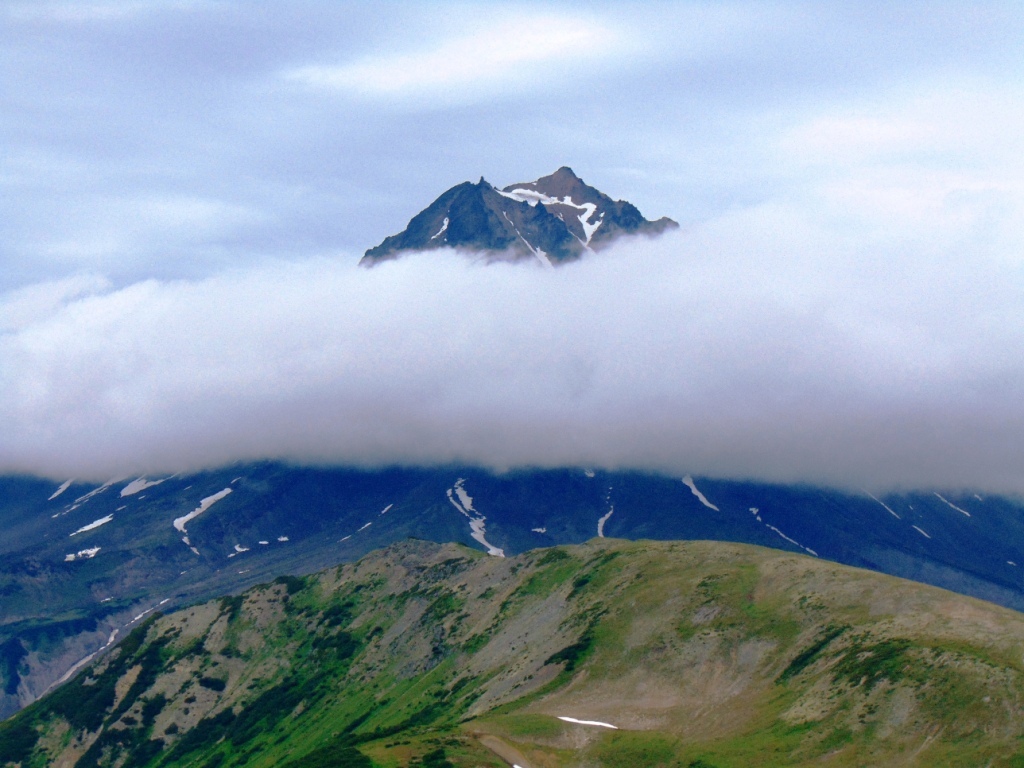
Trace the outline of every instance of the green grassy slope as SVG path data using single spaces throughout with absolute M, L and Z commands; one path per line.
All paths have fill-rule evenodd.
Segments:
M 625 542 L 606 539 L 501 559 L 456 546 L 409 541 L 312 577 L 280 579 L 245 593 L 149 620 L 90 669 L 0 726 L 0 762 L 27 766 L 289 766 L 519 766 L 534 768 L 559 766 L 1024 765 L 1024 616 L 996 606 L 894 578 L 804 557 L 743 545 L 703 542 Z M 603 722 L 618 729 L 561 721 L 558 716 Z

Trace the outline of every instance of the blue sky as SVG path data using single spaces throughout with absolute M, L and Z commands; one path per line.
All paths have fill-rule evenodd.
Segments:
M 1008 451 L 1022 455 L 1021 363 L 1024 220 L 1024 13 L 1018 3 L 239 3 L 146 2 L 0 4 L 0 415 L 10 427 L 0 439 L 0 468 L 61 474 L 156 470 L 263 455 L 352 462 L 463 460 L 502 466 L 575 462 L 849 484 L 934 483 L 1024 490 Z M 499 185 L 536 178 L 564 164 L 612 197 L 632 200 L 650 218 L 672 216 L 682 233 L 648 248 L 625 247 L 579 271 L 553 295 L 550 278 L 423 257 L 370 277 L 353 263 L 450 185 L 482 176 Z M 454 363 L 490 345 L 519 360 L 524 389 L 537 395 L 509 410 L 498 358 L 451 378 Z M 641 398 L 610 384 L 614 361 L 632 355 Z M 507 452 L 480 437 L 506 417 L 521 427 Z M 322 407 L 340 414 L 330 436 L 308 437 Z M 427 323 L 426 347 L 447 339 L 433 356 L 401 342 Z M 552 451 L 548 425 L 564 418 L 574 439 Z M 255 437 L 244 424 L 255 409 L 280 426 Z M 248 358 L 233 358 L 251 327 L 262 329 Z M 313 317 L 301 297 L 333 284 Z M 602 304 L 630 331 L 613 342 Z M 308 390 L 283 379 L 304 358 Z M 677 412 L 674 420 L 640 424 L 659 407 Z M 385 411 L 367 410 L 368 393 L 383 390 Z M 622 418 L 616 429 L 597 429 L 598 412 Z M 360 438 L 340 442 L 336 434 L 365 421 Z M 422 373 L 388 389 L 392 382 L 415 361 Z M 381 362 L 383 338 L 406 351 Z M 928 447 L 937 435 L 962 444 L 957 450 Z M 676 382 L 689 370 L 696 379 L 685 398 Z M 336 358 L 316 360 L 310 345 L 336 349 Z M 450 429 L 452 413 L 469 412 L 463 431 Z M 661 328 L 692 329 L 692 346 Z M 554 352 L 529 352 L 538 332 Z M 574 290 L 591 297 L 585 307 L 564 298 Z M 444 300 L 416 293 L 426 281 Z

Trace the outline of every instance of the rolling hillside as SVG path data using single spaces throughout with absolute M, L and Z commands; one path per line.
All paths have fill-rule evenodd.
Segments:
M 0 761 L 21 766 L 384 766 L 551 766 L 1020 765 L 1024 755 L 1024 615 L 927 586 L 800 555 L 729 543 L 603 540 L 498 558 L 460 545 L 407 541 L 306 578 L 284 577 L 237 595 L 148 618 L 111 652 L 66 684 L 0 726 Z

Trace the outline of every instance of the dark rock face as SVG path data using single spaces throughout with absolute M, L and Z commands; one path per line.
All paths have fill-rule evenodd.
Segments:
M 482 178 L 477 184 L 466 182 L 448 190 L 423 211 L 415 216 L 403 232 L 386 238 L 381 244 L 367 251 L 361 263 L 367 265 L 400 256 L 402 252 L 447 247 L 494 253 L 503 258 L 531 258 L 549 265 L 579 258 L 587 252 L 598 249 L 624 234 L 656 235 L 678 225 L 669 218 L 647 221 L 635 206 L 625 201 L 616 201 L 585 183 L 567 166 L 533 182 L 518 183 L 498 190 Z

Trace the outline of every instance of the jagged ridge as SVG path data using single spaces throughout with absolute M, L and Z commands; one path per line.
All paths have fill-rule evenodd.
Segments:
M 669 218 L 647 221 L 635 206 L 625 201 L 617 201 L 585 183 L 569 167 L 562 167 L 552 174 L 531 182 L 513 184 L 499 190 L 482 178 L 475 184 L 466 182 L 451 188 L 413 218 L 403 232 L 388 237 L 379 245 L 367 251 L 361 263 L 367 265 L 399 256 L 402 252 L 448 247 L 503 254 L 511 258 L 535 258 L 545 264 L 554 264 L 578 258 L 589 250 L 599 249 L 623 234 L 655 235 L 678 225 Z

